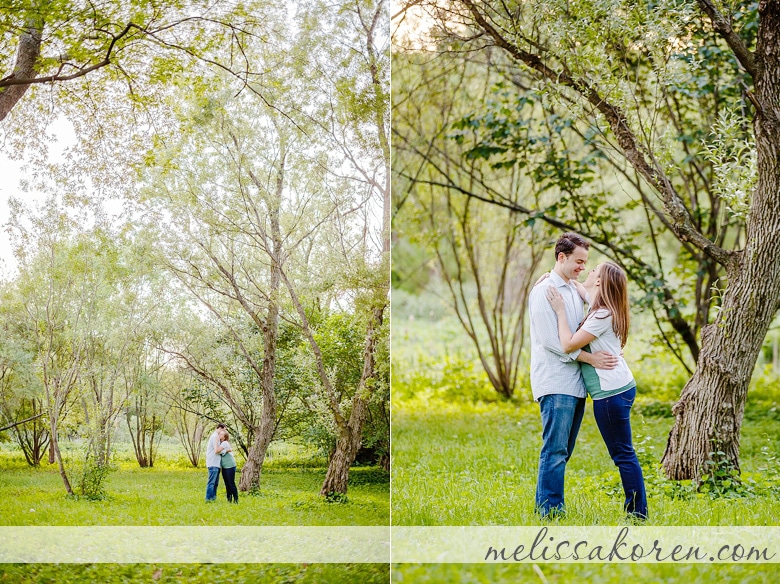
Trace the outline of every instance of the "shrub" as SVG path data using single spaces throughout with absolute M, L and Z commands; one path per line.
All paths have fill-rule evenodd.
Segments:
M 111 470 L 110 466 L 103 464 L 98 464 L 93 457 L 88 456 L 77 474 L 78 480 L 76 491 L 79 496 L 88 500 L 105 500 L 108 496 L 105 484 L 108 475 Z

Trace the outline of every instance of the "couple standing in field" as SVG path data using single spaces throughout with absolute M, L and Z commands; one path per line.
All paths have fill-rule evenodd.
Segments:
M 647 519 L 647 502 L 642 470 L 632 443 L 630 412 L 636 396 L 636 382 L 622 355 L 629 329 L 629 308 L 626 275 L 615 263 L 605 262 L 590 271 L 583 285 L 577 281 L 587 262 L 589 243 L 576 233 L 564 233 L 555 245 L 556 262 L 552 271 L 537 282 L 529 297 L 531 344 L 531 383 L 534 399 L 540 404 L 543 443 L 540 455 L 535 505 L 542 518 L 564 513 L 564 477 L 566 464 L 572 453 L 584 414 L 586 393 L 593 399 L 594 418 L 611 457 L 619 470 L 625 496 L 624 511 L 637 519 Z M 586 303 L 590 306 L 587 315 L 583 309 Z
M 220 423 L 210 437 L 207 445 L 206 456 L 206 464 L 208 472 L 208 479 L 206 491 L 206 501 L 215 501 L 221 471 L 225 484 L 228 502 L 238 503 L 238 493 L 235 482 L 237 464 L 232 453 L 232 447 L 229 442 L 229 435 L 224 424 Z

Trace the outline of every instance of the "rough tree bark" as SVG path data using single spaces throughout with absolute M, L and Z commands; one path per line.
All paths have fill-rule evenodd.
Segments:
M 14 70 L 5 80 L 11 80 L 15 81 L 34 78 L 36 72 L 35 67 L 41 53 L 41 46 L 44 22 L 40 20 L 32 20 L 28 21 L 26 29 L 20 34 Z M 0 121 L 4 120 L 16 104 L 24 95 L 29 88 L 30 84 L 18 84 L 0 87 Z
M 362 442 L 362 432 L 368 411 L 368 398 L 371 391 L 368 385 L 374 376 L 375 354 L 377 340 L 383 320 L 385 305 L 374 308 L 364 344 L 364 364 L 358 388 L 352 401 L 352 408 L 348 422 L 340 419 L 339 428 L 339 435 L 336 448 L 330 460 L 325 479 L 319 495 L 327 496 L 332 493 L 347 493 L 349 470 L 354 461 Z
M 754 77 L 756 114 L 754 124 L 757 153 L 758 175 L 750 209 L 745 247 L 728 268 L 728 287 L 724 295 L 722 307 L 715 321 L 702 330 L 702 350 L 697 368 L 672 410 L 676 418 L 662 461 L 667 477 L 674 479 L 699 479 L 712 451 L 722 451 L 725 463 L 739 471 L 739 439 L 749 381 L 769 326 L 780 305 L 780 264 L 776 261 L 780 220 L 780 0 L 764 0 L 759 5 L 760 22 L 756 50 L 752 56 L 743 46 L 733 49 Z M 725 31 L 718 31 L 732 44 L 739 43 Z M 711 16 L 717 31 L 719 18 Z

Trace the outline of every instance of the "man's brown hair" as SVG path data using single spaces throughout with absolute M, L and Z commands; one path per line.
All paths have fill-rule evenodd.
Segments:
M 557 260 L 560 253 L 564 253 L 568 257 L 573 253 L 576 247 L 581 247 L 588 251 L 590 244 L 582 237 L 578 233 L 568 232 L 562 235 L 558 240 L 555 247 L 555 259 Z

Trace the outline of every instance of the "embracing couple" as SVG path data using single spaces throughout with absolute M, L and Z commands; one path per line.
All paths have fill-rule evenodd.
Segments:
M 206 501 L 215 501 L 221 471 L 225 484 L 228 502 L 238 503 L 238 493 L 235 482 L 237 464 L 232 453 L 232 447 L 229 442 L 229 435 L 224 424 L 220 423 L 210 437 L 206 448 L 206 464 L 208 472 L 208 479 L 206 491 Z
M 605 262 L 590 271 L 583 285 L 577 281 L 587 262 L 589 243 L 576 233 L 564 233 L 555 244 L 555 268 L 536 284 L 529 297 L 531 340 L 531 384 L 534 398 L 540 405 L 543 437 L 536 494 L 536 510 L 543 518 L 564 513 L 564 477 L 566 464 L 572 453 L 584 413 L 586 393 L 591 396 L 597 425 L 612 459 L 619 470 L 625 496 L 624 511 L 637 519 L 647 519 L 647 502 L 642 470 L 632 443 L 630 413 L 636 394 L 636 382 L 622 355 L 629 329 L 629 308 L 626 275 L 615 263 Z

